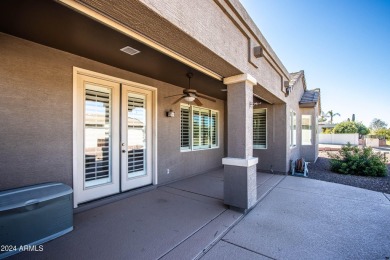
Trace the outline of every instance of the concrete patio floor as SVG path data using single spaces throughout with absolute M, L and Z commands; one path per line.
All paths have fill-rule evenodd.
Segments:
M 221 169 L 166 185 L 146 192 L 79 213 L 74 215 L 74 231 L 43 245 L 43 252 L 24 252 L 10 258 L 17 259 L 218 259 L 385 259 L 390 256 L 390 195 L 342 185 L 303 178 L 262 173 L 258 173 L 257 181 L 259 202 L 255 208 L 246 215 L 228 209 L 223 203 L 223 170 Z
M 386 194 L 343 185 L 304 178 L 288 176 L 277 185 L 265 198 L 221 239 L 202 259 L 340 259 L 390 259 L 390 196 Z

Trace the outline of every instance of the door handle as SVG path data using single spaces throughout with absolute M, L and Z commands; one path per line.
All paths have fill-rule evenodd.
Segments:
M 122 150 L 122 153 L 126 153 L 126 150 Z

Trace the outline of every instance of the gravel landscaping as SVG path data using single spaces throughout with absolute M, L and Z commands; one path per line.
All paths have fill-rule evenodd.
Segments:
M 330 171 L 329 161 L 328 157 L 328 152 L 320 151 L 318 159 L 315 163 L 309 163 L 309 173 L 308 177 L 314 179 L 337 183 L 358 187 L 375 191 L 382 192 L 390 194 L 390 154 L 387 155 L 388 161 L 388 176 L 384 177 L 370 177 L 351 175 L 347 175 L 335 173 Z M 335 153 L 334 151 L 329 153 Z

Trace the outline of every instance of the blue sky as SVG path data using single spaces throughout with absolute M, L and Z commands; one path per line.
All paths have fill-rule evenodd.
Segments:
M 321 96 L 322 108 L 325 112 L 332 110 L 342 115 L 334 118 L 334 122 L 340 122 L 352 117 L 354 112 L 357 121 L 361 121 L 368 126 L 375 117 L 387 122 L 390 128 L 390 0 L 240 0 L 269 43 L 289 72 L 304 70 L 308 88 L 321 88 Z

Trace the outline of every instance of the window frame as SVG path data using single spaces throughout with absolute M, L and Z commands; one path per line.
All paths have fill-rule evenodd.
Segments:
M 297 145 L 297 113 L 293 110 L 291 108 L 290 113 L 290 120 L 289 118 L 290 126 L 289 130 L 290 134 L 290 148 L 295 148 Z
M 304 114 L 302 115 L 301 116 L 301 145 L 306 146 L 313 145 L 312 135 L 313 133 L 312 115 Z M 304 142 L 304 140 L 303 136 L 304 130 L 309 130 L 310 132 L 310 141 L 308 142 Z M 304 126 L 304 117 L 308 118 L 309 120 L 309 129 L 305 129 Z M 305 126 L 307 126 L 306 124 Z
M 192 135 L 192 114 L 191 110 L 190 105 L 186 104 L 180 104 L 180 150 L 184 152 L 187 151 L 191 151 Z M 182 146 L 182 108 L 184 108 L 188 109 L 188 146 Z
M 253 149 L 259 150 L 263 150 L 268 149 L 268 118 L 267 113 L 268 115 L 267 108 L 256 108 L 254 109 L 253 110 L 253 115 L 254 115 L 256 110 L 264 110 L 265 116 L 265 146 L 263 147 L 259 145 L 255 145 L 254 142 L 254 133 L 253 136 Z M 255 128 L 253 123 L 253 133 L 255 129 Z M 253 120 L 254 122 L 254 117 Z
M 219 118 L 220 118 L 218 110 L 182 103 L 180 105 L 180 152 L 186 152 L 203 150 L 214 149 L 219 148 L 219 129 L 220 125 Z M 181 141 L 182 139 L 182 108 L 189 108 L 189 147 L 182 147 Z M 208 144 L 204 145 L 201 145 L 202 141 L 202 113 L 208 113 Z M 199 141 L 200 145 L 194 146 L 194 112 L 199 111 Z M 215 141 L 213 138 L 213 129 L 212 125 L 213 115 L 215 115 Z

